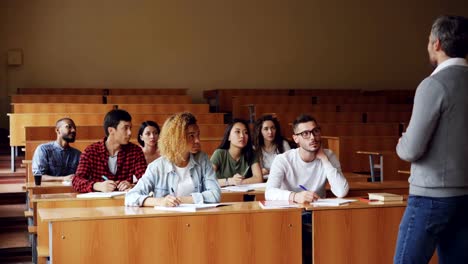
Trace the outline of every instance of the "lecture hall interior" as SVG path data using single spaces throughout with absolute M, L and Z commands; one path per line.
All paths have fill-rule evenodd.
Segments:
M 399 160 L 394 148 L 410 119 L 415 88 L 433 69 L 428 62 L 427 45 L 430 28 L 435 18 L 444 14 L 468 15 L 467 0 L 322 1 L 314 0 L 174 0 L 170 1 L 86 0 L 2 0 L 0 4 L 0 263 L 270 263 L 392 263 L 399 223 L 405 208 L 405 202 L 372 205 L 358 200 L 370 193 L 390 192 L 407 197 L 410 163 Z M 337 155 L 350 188 L 347 198 L 357 200 L 349 205 L 335 207 L 304 207 L 266 210 L 259 207 L 258 201 L 265 200 L 264 188 L 243 192 L 222 191 L 221 201 L 234 204 L 193 213 L 159 212 L 152 208 L 124 207 L 123 197 L 78 199 L 74 189 L 61 183 L 45 182 L 36 187 L 31 172 L 32 155 L 39 144 L 55 140 L 55 121 L 66 116 L 76 120 L 77 140 L 72 144 L 82 151 L 86 146 L 103 138 L 102 121 L 106 112 L 116 108 L 128 110 L 133 119 L 132 142 L 138 144 L 136 134 L 142 121 L 155 120 L 161 126 L 172 113 L 187 111 L 194 113 L 200 126 L 202 150 L 210 156 L 220 143 L 227 123 L 233 118 L 241 118 L 252 122 L 264 114 L 272 114 L 280 120 L 282 134 L 290 141 L 292 136 L 291 123 L 299 113 L 308 113 L 316 117 L 321 126 L 324 144 Z M 300 217 L 304 211 L 312 211 L 312 224 L 303 224 Z M 334 197 L 328 186 L 327 197 Z M 436 254 L 430 263 L 438 263 Z

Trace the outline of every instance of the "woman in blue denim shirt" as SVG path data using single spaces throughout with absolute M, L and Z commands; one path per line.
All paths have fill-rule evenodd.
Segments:
M 185 112 L 176 114 L 167 119 L 162 128 L 158 144 L 161 157 L 149 164 L 145 173 L 134 188 L 128 192 L 125 198 L 125 204 L 128 206 L 177 206 L 181 203 L 216 203 L 220 201 L 221 191 L 216 179 L 211 163 L 206 153 L 200 151 L 200 131 L 195 117 L 190 113 Z M 153 196 L 149 196 L 152 191 Z

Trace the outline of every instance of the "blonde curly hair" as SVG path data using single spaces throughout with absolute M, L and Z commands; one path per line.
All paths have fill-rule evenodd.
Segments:
M 162 128 L 159 136 L 158 145 L 160 154 L 165 157 L 171 162 L 177 164 L 186 161 L 184 156 L 186 155 L 187 151 L 186 147 L 187 143 L 187 135 L 186 135 L 189 125 L 196 125 L 197 121 L 194 115 L 188 112 L 181 112 L 173 115 L 166 120 Z

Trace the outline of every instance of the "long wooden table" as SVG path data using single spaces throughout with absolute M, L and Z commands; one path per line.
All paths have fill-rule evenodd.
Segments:
M 393 259 L 400 222 L 406 207 L 406 201 L 392 202 L 383 202 L 378 204 L 359 201 L 336 207 L 315 207 L 311 205 L 306 205 L 305 210 L 312 211 L 312 249 L 313 263 L 317 264 L 328 263 L 347 263 L 351 264 L 370 263 L 381 263 L 379 264 L 393 263 Z M 437 258 L 433 257 L 431 264 L 437 263 Z
M 274 210 L 264 210 L 259 207 L 257 202 L 246 202 L 194 212 L 175 212 L 161 211 L 151 208 L 129 207 L 120 206 L 112 207 L 39 209 L 38 213 L 43 221 L 49 224 L 50 249 L 50 263 L 151 263 L 155 262 L 162 263 L 300 263 L 302 254 L 301 243 L 301 208 L 293 208 Z

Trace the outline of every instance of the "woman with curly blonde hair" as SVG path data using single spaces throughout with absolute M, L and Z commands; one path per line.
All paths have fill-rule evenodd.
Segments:
M 216 177 L 206 153 L 202 152 L 200 146 L 200 130 L 197 124 L 197 120 L 191 113 L 183 112 L 174 115 L 167 119 L 162 128 L 159 139 L 158 144 L 161 157 L 149 164 L 145 173 L 134 188 L 126 194 L 125 203 L 128 206 L 177 206 L 181 203 L 216 203 L 220 201 L 221 193 Z M 155 197 L 149 196 L 152 191 Z

